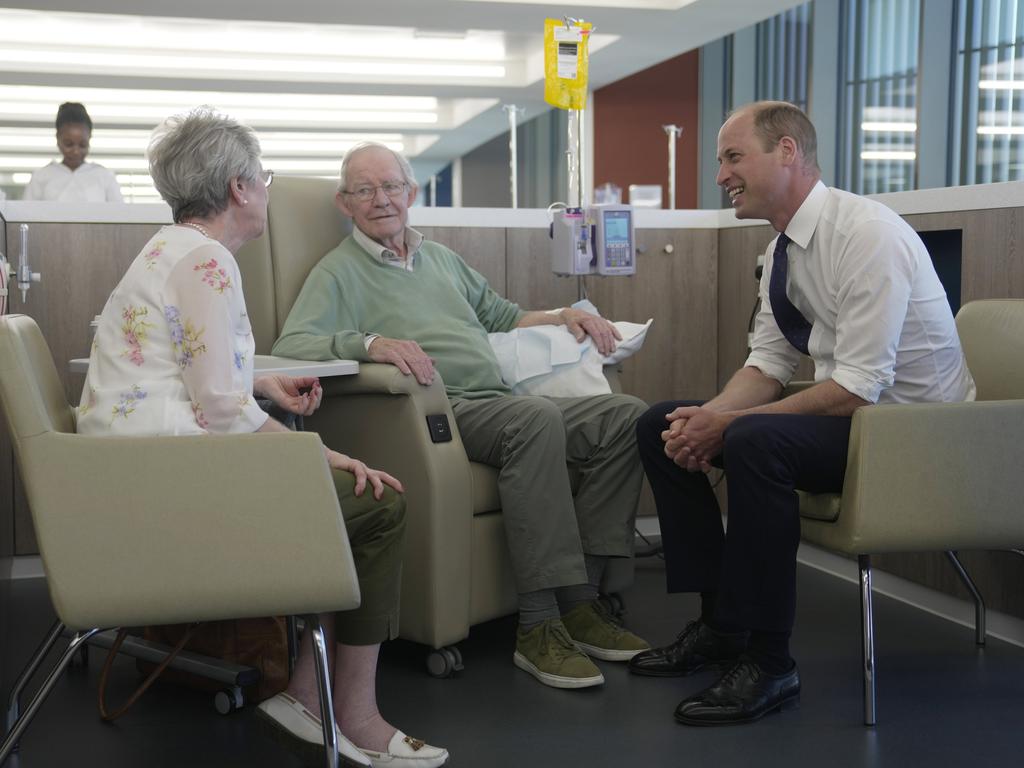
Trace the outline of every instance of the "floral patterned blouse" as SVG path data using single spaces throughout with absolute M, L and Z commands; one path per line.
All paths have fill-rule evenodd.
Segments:
M 101 315 L 91 351 L 89 368 L 78 411 L 77 427 L 79 434 L 164 435 L 255 432 L 268 418 L 253 399 L 253 359 L 255 344 L 246 310 L 237 263 L 229 250 L 195 230 L 180 226 L 166 226 L 146 244 L 108 300 Z

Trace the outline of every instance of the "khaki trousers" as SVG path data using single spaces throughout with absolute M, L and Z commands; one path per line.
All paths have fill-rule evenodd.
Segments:
M 627 557 L 633 554 L 634 521 L 643 476 L 635 441 L 635 422 L 648 408 L 641 400 L 627 395 L 615 394 L 574 398 L 551 398 L 532 396 L 505 396 L 476 400 L 453 398 L 452 407 L 469 459 L 497 468 L 504 523 L 519 593 L 584 583 L 588 580 L 582 554 Z
M 353 556 L 361 593 L 360 608 L 335 614 L 336 638 L 338 642 L 353 645 L 370 645 L 397 637 L 399 625 L 399 604 L 403 543 L 405 528 L 405 501 L 403 496 L 385 485 L 381 500 L 375 500 L 369 483 L 361 496 L 354 495 L 355 477 L 349 472 L 332 470 L 333 477 Z

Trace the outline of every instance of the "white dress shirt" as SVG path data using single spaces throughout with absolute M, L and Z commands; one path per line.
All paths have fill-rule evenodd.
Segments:
M 946 295 L 924 245 L 912 228 L 890 209 L 877 202 L 817 183 L 787 226 L 789 265 L 787 296 L 813 326 L 807 348 L 815 364 L 815 382 L 831 379 L 848 391 L 872 403 L 951 402 L 975 399 L 975 386 L 964 357 Z M 761 308 L 757 317 L 751 352 L 745 364 L 786 385 L 792 376 L 802 355 L 784 338 L 774 318 L 768 295 L 775 240 L 768 246 L 760 288 Z
M 85 162 L 74 171 L 61 162 L 53 162 L 34 172 L 22 195 L 24 200 L 68 202 L 123 202 L 120 188 L 113 173 L 101 165 Z

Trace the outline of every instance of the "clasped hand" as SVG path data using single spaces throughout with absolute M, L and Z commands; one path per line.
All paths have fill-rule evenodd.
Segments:
M 701 471 L 707 473 L 712 469 L 710 461 L 722 451 L 724 429 L 732 421 L 728 416 L 696 406 L 682 406 L 666 415 L 670 426 L 660 434 L 665 444 L 664 453 L 679 466 L 691 472 Z
M 254 393 L 269 399 L 285 411 L 301 416 L 308 416 L 315 412 L 322 402 L 323 390 L 317 377 L 295 377 L 279 374 L 269 374 L 258 377 L 254 382 Z
M 594 341 L 597 348 L 602 356 L 607 356 L 615 350 L 617 340 L 621 340 L 621 335 L 612 323 L 599 316 L 583 310 L 572 308 L 565 308 L 559 313 L 566 327 L 579 343 L 589 335 Z

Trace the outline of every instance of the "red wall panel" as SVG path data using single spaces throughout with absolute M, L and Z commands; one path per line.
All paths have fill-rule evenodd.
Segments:
M 628 202 L 628 185 L 633 184 L 660 184 L 663 189 L 663 207 L 668 207 L 668 139 L 661 126 L 669 124 L 679 125 L 684 129 L 676 144 L 676 208 L 697 208 L 699 53 L 695 50 L 659 64 L 597 90 L 594 95 L 594 187 L 610 181 L 623 189 L 623 202 Z

